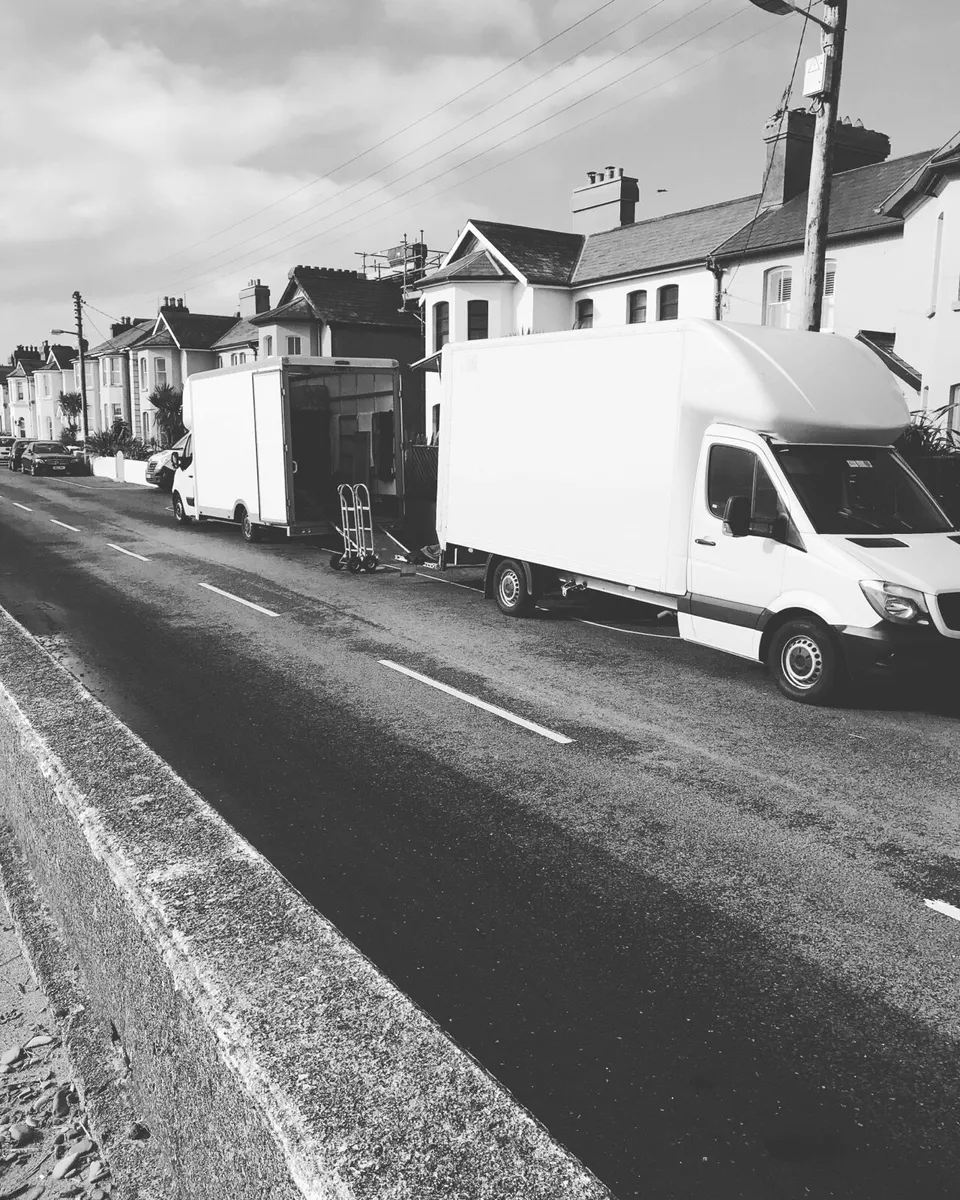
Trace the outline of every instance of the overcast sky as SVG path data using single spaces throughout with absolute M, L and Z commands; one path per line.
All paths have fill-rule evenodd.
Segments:
M 32 0 L 0 8 L 4 65 L 0 81 L 0 362 L 18 342 L 40 343 L 55 326 L 72 327 L 71 293 L 78 288 L 91 306 L 89 338 L 109 335 L 108 316 L 153 316 L 162 295 L 184 296 L 192 311 L 231 313 L 248 278 L 259 276 L 277 299 L 292 264 L 358 267 L 357 251 L 377 251 L 423 232 L 431 249 L 445 250 L 469 217 L 570 229 L 570 194 L 590 169 L 616 164 L 641 180 L 640 218 L 757 192 L 763 171 L 762 126 L 779 105 L 805 23 L 797 16 L 771 17 L 743 0 L 608 0 L 491 0 Z M 960 5 L 952 0 L 851 0 L 841 112 L 891 136 L 894 157 L 936 146 L 960 129 L 956 53 L 960 38 Z M 809 26 L 802 57 L 819 52 L 818 32 Z M 802 60 L 792 103 L 801 105 Z

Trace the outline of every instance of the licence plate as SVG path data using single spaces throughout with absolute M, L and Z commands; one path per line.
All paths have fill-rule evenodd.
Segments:
M 55 465 L 53 466 L 53 470 L 58 471 L 65 471 L 66 467 L 63 465 Z

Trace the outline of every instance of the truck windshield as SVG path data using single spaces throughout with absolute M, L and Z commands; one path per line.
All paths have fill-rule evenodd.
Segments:
M 927 492 L 909 473 L 889 449 L 870 447 L 795 445 L 774 447 L 778 461 L 817 532 L 825 534 L 890 534 L 947 532 L 952 528 Z

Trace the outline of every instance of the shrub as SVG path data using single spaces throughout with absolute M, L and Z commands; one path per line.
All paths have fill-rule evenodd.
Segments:
M 960 431 L 945 428 L 942 423 L 952 406 L 946 407 L 928 412 L 920 411 L 912 413 L 912 422 L 896 441 L 895 448 L 908 462 L 927 457 L 960 453 Z
M 119 431 L 115 428 L 109 431 L 92 433 L 87 437 L 86 449 L 97 456 L 112 457 L 120 450 L 128 460 L 145 461 L 155 452 L 156 446 L 139 438 L 130 437 L 122 423 Z

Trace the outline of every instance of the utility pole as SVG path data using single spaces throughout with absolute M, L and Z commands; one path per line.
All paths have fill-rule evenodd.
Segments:
M 800 319 L 800 329 L 819 332 L 821 323 L 835 130 L 837 118 L 848 0 L 822 0 L 825 12 L 822 20 L 788 0 L 749 0 L 757 7 L 776 15 L 798 14 L 820 26 L 822 32 L 823 62 L 822 81 L 817 92 L 804 92 L 817 98 L 818 104 L 809 182 Z
M 819 332 L 821 325 L 834 146 L 843 55 L 847 0 L 824 0 L 825 16 L 823 39 L 823 49 L 825 57 L 825 90 L 820 98 L 815 127 L 808 196 L 805 237 L 804 265 L 800 317 L 800 329 Z
M 80 375 L 80 389 L 82 402 L 81 417 L 81 427 L 84 444 L 84 453 L 87 453 L 88 425 L 86 380 L 85 367 L 85 350 L 82 321 L 82 298 L 79 291 L 75 291 L 73 295 L 79 351 Z

